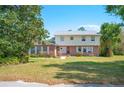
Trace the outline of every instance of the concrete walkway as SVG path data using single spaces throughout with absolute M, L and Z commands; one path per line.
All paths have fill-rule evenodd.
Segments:
M 119 85 L 105 84 L 62 84 L 50 85 L 42 83 L 32 83 L 34 82 L 30 83 L 28 82 L 24 82 L 20 80 L 18 81 L 0 81 L 0 87 L 124 87 L 124 85 Z

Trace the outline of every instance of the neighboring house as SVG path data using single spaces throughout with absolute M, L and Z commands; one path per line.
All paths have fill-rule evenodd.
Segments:
M 100 34 L 95 33 L 97 32 L 91 31 L 72 31 L 64 32 L 62 31 L 55 34 L 55 43 L 57 47 L 57 54 L 60 55 L 75 55 L 81 53 L 79 54 L 93 56 L 98 56 L 99 54 L 100 38 Z
M 34 52 L 35 54 L 42 53 L 46 53 L 48 55 L 60 56 L 63 55 L 69 55 L 74 56 L 78 54 L 82 55 L 91 56 L 99 56 L 100 40 L 100 34 L 97 33 L 93 31 L 64 31 L 66 32 L 60 31 L 62 32 L 57 32 L 55 35 L 55 44 L 43 45 L 44 44 L 38 45 L 40 44 L 35 44 Z M 31 55 L 31 50 L 30 53 Z

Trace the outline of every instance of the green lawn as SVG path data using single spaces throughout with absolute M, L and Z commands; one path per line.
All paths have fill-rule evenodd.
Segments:
M 55 58 L 30 58 L 31 63 L 14 65 L 2 66 L 0 68 L 0 80 L 22 80 L 26 81 L 39 82 L 51 84 L 62 83 L 105 83 L 120 84 L 124 84 L 124 56 L 115 56 L 113 57 L 69 57 L 65 59 Z

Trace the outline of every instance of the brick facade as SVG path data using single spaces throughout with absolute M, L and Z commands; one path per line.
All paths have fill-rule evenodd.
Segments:
M 93 51 L 89 53 L 87 52 L 81 52 L 80 54 L 84 55 L 85 56 L 99 56 L 99 46 L 57 46 L 57 55 L 59 56 L 63 55 L 67 55 L 74 56 L 78 54 L 79 52 L 76 51 L 76 47 L 92 47 L 93 49 Z M 66 48 L 66 53 L 62 53 L 60 52 L 61 48 Z
M 91 47 L 93 49 L 92 52 L 83 52 L 85 51 L 81 50 L 80 54 L 86 56 L 99 56 L 99 46 L 62 46 L 48 45 L 35 45 L 35 48 L 33 48 L 34 54 L 44 54 L 52 56 L 69 56 L 67 55 L 71 56 L 75 56 L 80 52 L 77 52 L 76 48 L 78 47 L 85 48 L 83 47 L 87 48 L 85 47 Z M 40 48 L 43 47 L 41 48 L 46 47 L 47 49 L 47 51 L 44 51 Z M 33 52 L 32 52 L 29 54 L 33 54 Z M 36 47 L 36 51 L 35 49 Z M 63 51 L 65 52 L 62 52 Z

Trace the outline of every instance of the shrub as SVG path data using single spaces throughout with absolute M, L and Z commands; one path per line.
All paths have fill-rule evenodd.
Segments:
M 38 55 L 34 54 L 30 54 L 30 57 L 38 57 Z
M 6 65 L 11 64 L 19 64 L 19 59 L 16 57 L 7 57 L 5 58 L 0 58 L 0 64 L 8 64 Z
M 77 56 L 82 56 L 82 53 L 76 53 L 75 57 L 76 56 L 79 57 Z
M 38 54 L 38 57 L 51 57 L 53 56 L 43 53 L 45 54 Z
M 42 53 L 40 54 L 32 54 L 29 56 L 34 57 L 49 57 L 47 58 L 51 57 L 55 57 L 53 55 L 45 54 L 46 53 Z
M 22 56 L 24 57 L 19 58 L 19 62 L 22 63 L 28 63 L 29 61 L 29 56 Z
M 124 55 L 124 51 L 121 49 L 114 49 L 113 52 L 115 55 Z

